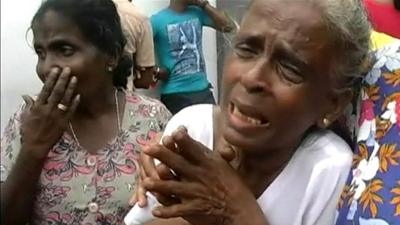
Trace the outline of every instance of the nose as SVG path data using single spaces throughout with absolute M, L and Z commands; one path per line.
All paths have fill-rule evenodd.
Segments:
M 62 67 L 61 62 L 58 61 L 56 57 L 52 56 L 51 54 L 47 54 L 43 59 L 39 59 L 36 67 L 39 78 L 44 82 L 47 78 L 52 68 L 57 68 L 61 69 Z
M 240 82 L 249 94 L 250 93 L 265 93 L 269 90 L 270 86 L 270 83 L 268 77 L 269 72 L 268 69 L 269 65 L 265 59 L 261 59 L 251 66 L 249 70 L 241 75 Z

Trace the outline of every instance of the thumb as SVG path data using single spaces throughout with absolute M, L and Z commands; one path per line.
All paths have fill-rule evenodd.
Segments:
M 222 158 L 228 162 L 230 162 L 236 158 L 236 154 L 237 154 L 235 150 L 232 146 L 225 146 L 223 147 L 218 149 L 218 151 Z

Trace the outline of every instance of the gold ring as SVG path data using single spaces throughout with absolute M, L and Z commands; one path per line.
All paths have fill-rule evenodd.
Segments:
M 60 103 L 61 104 L 56 105 L 58 106 L 56 107 L 62 111 L 66 112 L 68 109 L 69 108 L 65 105 Z

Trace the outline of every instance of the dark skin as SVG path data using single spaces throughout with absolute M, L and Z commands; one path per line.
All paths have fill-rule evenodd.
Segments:
M 54 14 L 50 11 L 40 25 L 39 29 L 34 29 L 34 46 L 39 58 L 37 66 L 37 72 L 41 80 L 45 82 L 45 76 L 52 67 L 58 67 L 63 68 L 67 66 L 71 68 L 72 73 L 77 77 L 81 85 L 78 86 L 76 91 L 81 94 L 81 103 L 71 121 L 72 125 L 81 145 L 90 152 L 94 153 L 111 139 L 116 136 L 117 130 L 117 125 L 115 101 L 114 93 L 115 89 L 112 83 L 112 74 L 106 72 L 106 66 L 116 67 L 116 57 L 109 56 L 101 52 L 92 44 L 87 41 L 78 28 L 68 20 Z M 120 112 L 123 112 L 124 100 L 123 94 L 119 93 Z M 46 56 L 44 59 L 42 55 Z M 92 132 L 94 130 L 99 132 Z
M 261 213 L 256 200 L 273 181 L 298 147 L 307 130 L 313 127 L 325 128 L 339 116 L 351 97 L 351 91 L 346 89 L 340 93 L 333 91 L 338 82 L 329 69 L 336 66 L 334 58 L 341 54 L 329 41 L 327 29 L 323 25 L 319 9 L 314 5 L 303 1 L 255 0 L 243 21 L 234 43 L 233 52 L 226 60 L 223 79 L 222 102 L 214 117 L 216 136 L 215 152 L 209 154 L 204 146 L 200 145 L 183 132 L 172 135 L 173 142 L 178 145 L 179 153 L 175 151 L 172 144 L 157 145 L 143 150 L 147 155 L 142 156 L 145 179 L 144 188 L 157 194 L 159 200 L 165 205 L 152 212 L 157 216 L 163 218 L 182 217 L 193 224 L 269 224 L 264 218 L 269 216 Z M 179 180 L 163 179 L 152 163 L 152 157 L 159 159 L 178 174 Z M 235 164 L 236 172 L 225 163 L 217 153 L 227 148 L 227 144 L 236 153 Z M 178 219 L 165 222 L 156 221 L 149 224 L 179 224 Z M 139 196 L 139 204 L 145 205 L 145 201 Z M 180 197 L 173 199 L 169 198 L 170 194 Z
M 21 136 L 23 141 L 21 149 L 15 164 L 5 182 L 1 184 L 1 209 L 2 215 L 9 215 L 2 217 L 2 224 L 12 225 L 25 224 L 31 220 L 32 210 L 36 194 L 37 183 L 45 160 L 49 151 L 65 131 L 71 132 L 68 128 L 68 123 L 71 122 L 81 145 L 90 153 L 94 153 L 103 146 L 117 134 L 117 124 L 112 76 L 105 71 L 107 66 L 115 67 L 119 56 L 111 56 L 102 52 L 86 39 L 76 25 L 66 18 L 51 10 L 45 13 L 44 17 L 35 22 L 33 26 L 34 46 L 38 56 L 37 71 L 39 78 L 45 83 L 35 102 L 29 95 L 24 97 L 26 105 L 22 118 Z M 119 93 L 120 111 L 123 112 L 124 102 L 124 95 Z M 56 107 L 60 103 L 66 105 L 69 109 L 65 112 Z

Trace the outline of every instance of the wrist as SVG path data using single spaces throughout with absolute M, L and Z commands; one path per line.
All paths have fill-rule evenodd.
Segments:
M 33 165 L 37 163 L 40 164 L 47 158 L 49 150 L 51 149 L 51 147 L 47 147 L 34 144 L 30 144 L 29 142 L 24 142 L 21 147 L 21 150 L 19 156 L 20 160 L 25 161 L 23 162 L 28 162 Z M 43 150 L 46 149 L 46 151 Z

